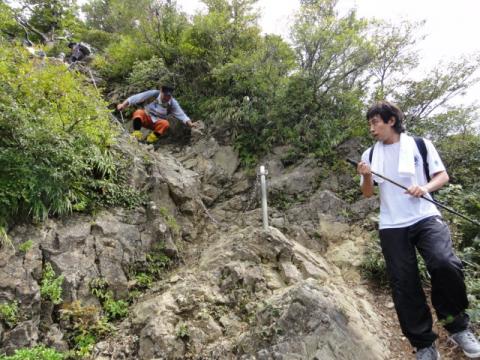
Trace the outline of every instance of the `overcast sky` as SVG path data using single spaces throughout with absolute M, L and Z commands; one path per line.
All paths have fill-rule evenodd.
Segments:
M 338 0 L 338 8 L 340 12 L 353 7 L 357 8 L 359 16 L 370 18 L 374 17 L 389 20 L 400 18 L 414 21 L 427 20 L 422 32 L 428 37 L 418 45 L 421 62 L 420 67 L 423 71 L 427 71 L 440 61 L 447 61 L 455 59 L 462 55 L 467 55 L 480 52 L 480 43 L 476 40 L 480 33 L 480 0 L 357 0 Z M 259 5 L 262 15 L 260 24 L 264 32 L 277 34 L 287 37 L 294 13 L 299 7 L 300 0 L 259 0 Z M 179 5 L 188 13 L 192 14 L 204 8 L 199 0 L 177 0 Z M 468 91 L 462 102 L 470 103 L 474 101 L 480 100 L 480 84 Z

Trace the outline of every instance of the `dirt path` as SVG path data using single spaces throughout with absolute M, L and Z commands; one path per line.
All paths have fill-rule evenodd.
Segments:
M 379 288 L 371 285 L 368 290 L 375 295 L 376 300 L 373 304 L 379 314 L 383 314 L 383 321 L 390 344 L 390 348 L 392 355 L 388 360 L 404 360 L 415 359 L 415 355 L 414 350 L 402 333 L 398 321 L 389 290 Z M 468 359 L 459 348 L 456 347 L 448 341 L 448 333 L 438 323 L 435 318 L 434 331 L 439 334 L 439 338 L 436 343 L 440 353 L 442 360 L 461 360 Z

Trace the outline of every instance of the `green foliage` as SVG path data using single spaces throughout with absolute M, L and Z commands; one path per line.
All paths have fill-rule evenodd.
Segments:
M 468 129 L 468 125 L 466 125 L 463 131 L 459 133 L 458 129 L 451 135 L 444 134 L 437 142 L 437 148 L 448 171 L 450 178 L 450 182 L 456 184 L 461 184 L 467 189 L 478 190 L 478 182 L 477 180 L 480 176 L 480 135 Z M 449 201 L 454 200 L 449 198 Z
M 106 293 L 110 295 L 106 299 L 103 304 L 104 309 L 106 312 L 109 320 L 116 320 L 124 318 L 128 315 L 128 303 L 123 300 L 115 300 L 113 297 L 113 293 Z
M 480 203 L 477 189 L 476 191 L 464 188 L 460 185 L 454 185 L 450 184 L 439 191 L 437 198 L 437 200 L 445 204 L 459 212 L 474 219 L 480 219 Z M 478 235 L 478 227 L 448 212 L 444 212 L 444 216 L 455 230 L 453 233 L 454 241 L 461 249 L 472 246 L 475 239 Z
M 125 301 L 120 299 L 115 301 L 113 293 L 111 290 L 108 290 L 108 284 L 105 279 L 99 278 L 100 279 L 95 279 L 90 282 L 90 287 L 91 293 L 97 297 L 100 301 L 107 316 L 108 320 L 116 320 L 124 318 L 128 315 L 128 303 Z
M 7 356 L 5 355 L 0 355 L 0 360 L 61 360 L 65 359 L 65 355 L 56 351 L 55 349 L 47 348 L 43 346 L 38 346 L 33 348 L 27 349 L 16 349 L 14 355 Z
M 50 263 L 46 263 L 44 267 L 42 276 L 41 285 L 40 291 L 42 298 L 50 301 L 54 304 L 59 305 L 62 301 L 62 286 L 64 279 L 63 274 L 57 277 Z
M 0 133 L 0 164 L 3 170 L 0 174 L 0 224 L 4 224 L 14 218 L 42 220 L 51 215 L 63 215 L 74 211 L 92 210 L 95 206 L 134 205 L 142 201 L 141 196 L 127 186 L 126 178 L 128 165 L 120 152 L 111 147 L 118 131 L 110 124 L 106 103 L 101 100 L 95 88 L 88 86 L 81 75 L 66 70 L 64 66 L 47 63 L 41 66 L 30 61 L 22 49 L 13 47 L 0 38 Z
M 388 97 L 402 82 L 406 74 L 418 65 L 419 61 L 419 57 L 415 46 L 423 37 L 418 37 L 417 32 L 425 22 L 414 23 L 407 21 L 401 21 L 393 24 L 382 21 L 372 21 L 374 34 L 371 39 L 374 53 L 373 58 L 373 63 L 369 66 L 371 74 L 376 78 L 373 100 L 382 100 Z
M 117 35 L 113 34 L 100 30 L 89 28 L 85 29 L 81 29 L 77 36 L 81 41 L 91 45 L 95 49 L 104 51 L 103 50 L 109 46 L 111 42 L 117 40 Z
M 150 274 L 156 276 L 156 278 L 162 274 L 166 268 L 167 268 L 171 265 L 171 261 L 169 257 L 164 254 L 163 250 L 163 246 L 156 245 L 146 256 L 147 264 L 146 263 L 147 274 Z
M 177 235 L 180 233 L 180 228 L 177 222 L 176 221 L 175 217 L 170 214 L 166 208 L 162 207 L 159 210 L 160 213 L 165 220 L 167 224 L 173 233 Z
M 151 287 L 153 282 L 153 279 L 151 275 L 142 272 L 135 274 L 135 276 L 134 277 L 138 287 L 142 289 L 147 289 Z
M 11 239 L 6 232 L 5 228 L 4 227 L 0 225 L 0 248 L 10 247 L 13 249 L 14 247 Z
M 27 253 L 32 247 L 34 244 L 35 243 L 31 240 L 27 240 L 27 241 L 21 244 L 18 248 L 19 251 L 23 253 Z
M 158 89 L 160 84 L 168 83 L 172 83 L 173 75 L 166 67 L 162 59 L 155 56 L 149 58 L 151 59 L 136 62 L 133 67 L 128 77 L 127 81 L 133 92 L 141 92 L 147 89 Z
M 366 69 L 371 62 L 373 57 L 372 50 L 366 39 L 367 22 L 357 18 L 354 10 L 350 10 L 348 14 L 340 18 L 335 10 L 336 0 L 320 0 L 302 5 L 292 30 L 293 41 L 298 60 L 312 89 L 314 101 L 329 93 L 335 92 L 354 87 L 358 84 L 358 78 Z
M 177 326 L 176 333 L 176 337 L 182 340 L 188 340 L 190 337 L 190 331 L 187 323 L 179 323 Z
M 68 43 L 65 41 L 59 41 L 48 47 L 45 47 L 47 57 L 56 57 L 60 55 L 60 53 L 62 53 L 66 55 L 70 54 L 71 50 L 68 46 Z
M 13 301 L 9 303 L 0 304 L 0 320 L 4 322 L 9 328 L 13 328 L 17 324 L 19 317 L 18 301 Z
M 464 92 L 478 80 L 474 76 L 480 65 L 479 56 L 473 57 L 465 57 L 445 65 L 436 67 L 422 79 L 418 80 L 406 80 L 395 90 L 394 95 L 397 103 L 406 115 L 405 124 L 411 132 L 416 133 L 418 128 L 422 129 L 426 127 L 423 123 L 432 123 L 437 117 L 440 110 L 454 97 Z
M 0 4 L 0 36 L 3 35 L 13 38 L 18 35 L 21 31 L 20 26 L 16 22 L 13 15 L 14 13 L 11 7 L 9 7 L 3 0 Z
M 82 6 L 82 9 L 86 17 L 86 24 L 88 28 L 110 33 L 117 33 L 128 34 L 136 31 L 137 26 L 135 22 L 148 18 L 148 12 L 153 2 L 150 0 L 92 0 Z
M 119 80 L 126 77 L 131 72 L 135 62 L 148 59 L 152 55 L 151 50 L 141 42 L 129 35 L 122 35 L 115 41 L 111 42 L 109 46 L 106 48 L 103 56 L 98 55 L 93 62 L 93 66 L 97 68 L 103 76 L 112 81 Z
M 77 11 L 76 2 L 72 0 L 48 0 L 44 1 L 30 0 L 20 0 L 17 2 L 21 5 L 18 17 L 24 24 L 28 24 L 27 28 L 34 29 L 31 33 L 33 41 L 38 40 L 44 43 L 48 42 L 53 39 L 58 35 L 64 35 L 64 30 L 69 29 L 70 32 L 75 32 L 81 25 L 77 17 Z
M 92 306 L 84 306 L 78 301 L 63 305 L 60 311 L 60 317 L 64 325 L 68 331 L 67 339 L 70 345 L 74 350 L 75 355 L 82 358 L 89 356 L 92 349 L 95 343 L 109 335 L 114 331 L 114 327 L 108 323 L 107 318 L 100 316 L 98 307 Z
M 106 298 L 106 294 L 108 289 L 108 283 L 106 279 L 102 278 L 95 278 L 97 279 L 92 279 L 89 284 L 91 294 L 95 296 L 102 301 Z
M 386 266 L 384 258 L 382 253 L 381 248 L 378 237 L 372 235 L 372 238 L 368 245 L 366 249 L 365 257 L 361 265 L 361 269 L 363 274 L 366 278 L 371 280 L 385 287 L 388 283 L 388 276 L 386 270 Z
M 142 38 L 149 46 L 153 54 L 162 59 L 167 66 L 171 66 L 180 61 L 180 46 L 184 32 L 188 27 L 188 21 L 186 15 L 177 10 L 175 3 L 167 0 L 161 0 L 152 4 L 149 11 L 148 21 L 141 22 L 139 31 L 143 34 Z
M 154 280 L 160 279 L 165 270 L 170 267 L 172 262 L 170 258 L 166 256 L 163 250 L 163 246 L 156 244 L 158 245 L 153 246 L 150 252 L 146 256 L 146 260 L 132 264 L 128 272 L 130 279 L 135 279 L 136 283 L 136 290 L 142 290 L 151 287 Z

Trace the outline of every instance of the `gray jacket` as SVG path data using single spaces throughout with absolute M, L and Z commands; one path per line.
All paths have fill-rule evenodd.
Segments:
M 172 114 L 176 118 L 184 123 L 188 122 L 190 119 L 185 113 L 176 100 L 172 97 L 168 103 L 162 103 L 160 99 L 160 90 L 151 90 L 130 96 L 127 100 L 129 105 L 135 105 L 143 102 L 150 99 L 155 99 L 143 107 L 147 113 L 152 119 L 153 123 L 157 122 L 160 118 L 165 119 L 168 115 Z

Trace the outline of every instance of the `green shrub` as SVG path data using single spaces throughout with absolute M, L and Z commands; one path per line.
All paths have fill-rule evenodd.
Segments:
M 111 80 L 120 80 L 126 77 L 131 72 L 135 62 L 150 58 L 152 54 L 148 47 L 139 42 L 131 36 L 122 35 L 118 40 L 109 44 L 105 51 L 103 58 L 101 56 L 97 56 L 94 60 L 93 64 L 101 73 L 105 77 Z
M 119 129 L 111 124 L 106 104 L 100 97 L 96 89 L 88 84 L 80 74 L 69 71 L 63 66 L 48 62 L 38 64 L 30 60 L 24 49 L 15 47 L 0 38 L 0 149 L 0 168 L 0 227 L 15 219 L 29 219 L 42 220 L 51 215 L 63 215 L 75 211 L 92 211 L 97 207 L 123 205 L 134 206 L 142 201 L 142 196 L 129 187 L 127 181 L 128 162 L 118 148 L 112 146 Z
M 386 270 L 386 266 L 384 258 L 382 253 L 380 244 L 377 236 L 372 236 L 371 240 L 367 246 L 365 257 L 361 265 L 362 274 L 367 278 L 378 284 L 385 287 L 388 283 L 388 276 Z
M 12 301 L 12 302 L 4 304 L 0 304 L 0 320 L 2 320 L 9 328 L 13 328 L 18 323 L 19 311 L 18 306 L 18 302 L 16 301 Z
M 172 261 L 164 252 L 163 245 L 158 245 L 153 246 L 150 252 L 146 256 L 146 261 L 137 262 L 131 265 L 128 272 L 129 279 L 136 279 L 136 291 L 150 288 L 154 280 L 158 280 L 169 266 L 171 266 Z
M 158 279 L 163 272 L 167 268 L 171 265 L 171 260 L 163 251 L 163 247 L 157 244 L 146 256 L 145 273 L 149 274 Z
M 116 40 L 117 36 L 114 34 L 106 32 L 101 30 L 95 29 L 83 29 L 82 30 L 78 37 L 81 41 L 91 45 L 94 48 L 98 50 L 102 50 L 106 48 L 111 42 Z
M 137 287 L 141 288 L 142 289 L 146 289 L 150 288 L 153 282 L 153 279 L 151 275 L 142 272 L 135 274 L 135 277 L 134 277 L 137 283 Z
M 32 247 L 34 243 L 32 240 L 29 240 L 21 244 L 18 248 L 19 251 L 23 253 L 25 253 L 29 251 Z
M 0 4 L 0 35 L 10 35 L 8 36 L 16 35 L 20 35 L 22 31 L 21 27 L 17 24 L 13 15 L 13 11 L 3 0 Z
M 74 352 L 75 356 L 82 358 L 88 357 L 95 343 L 111 334 L 115 329 L 108 321 L 106 317 L 101 317 L 99 313 L 100 309 L 94 306 L 84 306 L 78 301 L 62 305 L 60 312 L 60 317 L 67 331 L 67 339 Z
M 16 349 L 14 355 L 8 356 L 0 355 L 0 360 L 62 360 L 66 357 L 61 353 L 58 352 L 54 349 L 47 348 L 43 346 L 39 346 L 29 349 Z
M 97 297 L 100 301 L 105 312 L 109 320 L 116 320 L 124 318 L 128 315 L 128 303 L 121 299 L 115 300 L 112 290 L 108 290 L 108 282 L 102 278 L 94 279 L 90 282 L 90 289 L 91 293 Z
M 167 224 L 171 230 L 174 234 L 178 235 L 180 231 L 180 228 L 177 222 L 176 221 L 175 217 L 170 214 L 166 208 L 162 207 L 159 210 L 160 213 L 165 220 Z
M 127 80 L 129 88 L 132 92 L 141 92 L 150 89 L 158 89 L 161 84 L 167 83 L 172 84 L 173 75 L 166 67 L 163 60 L 155 56 L 147 60 L 135 62 Z
M 46 263 L 44 268 L 43 273 L 40 290 L 42 298 L 50 301 L 54 304 L 58 305 L 63 301 L 61 297 L 62 295 L 62 286 L 64 279 L 63 274 L 57 277 L 50 263 Z
M 480 237 L 476 237 L 471 243 L 471 245 L 456 252 L 458 257 L 462 260 L 464 267 L 465 281 L 470 305 L 468 311 L 467 311 L 470 316 L 472 322 L 476 323 L 480 323 L 480 266 L 478 265 L 480 260 Z
M 480 219 L 480 202 L 478 194 L 478 190 L 464 187 L 459 184 L 450 184 L 442 188 L 438 193 L 436 199 L 459 212 L 473 219 Z M 454 243 L 461 249 L 472 246 L 474 240 L 478 234 L 478 226 L 475 225 L 451 213 L 444 211 L 443 214 L 449 224 L 453 229 L 452 234 L 454 239 Z
M 0 248 L 3 248 L 7 246 L 13 248 L 14 248 L 13 244 L 11 239 L 6 232 L 5 228 L 2 226 L 1 225 L 2 219 L 0 216 Z
M 128 315 L 128 304 L 126 301 L 119 299 L 120 300 L 115 300 L 112 292 L 109 292 L 106 300 L 104 301 L 103 306 L 109 320 L 116 320 L 124 318 Z
M 187 323 L 179 323 L 176 330 L 176 337 L 183 340 L 188 340 L 190 337 L 190 331 Z

